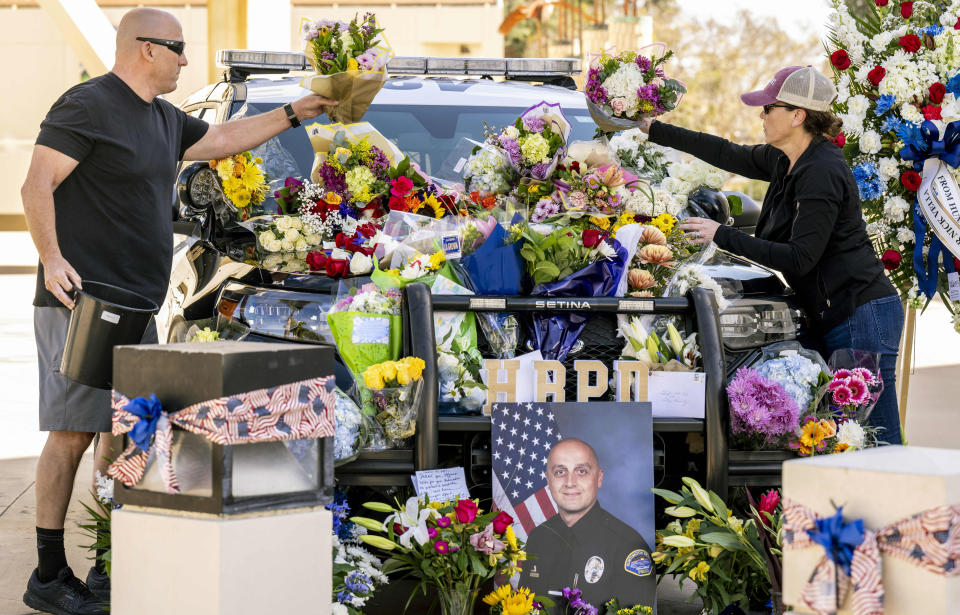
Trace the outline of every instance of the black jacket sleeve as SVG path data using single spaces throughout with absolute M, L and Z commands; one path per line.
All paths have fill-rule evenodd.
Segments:
M 722 169 L 748 178 L 769 181 L 774 172 L 779 157 L 783 155 L 781 151 L 769 145 L 756 145 L 748 146 L 735 144 L 719 137 L 674 126 L 657 121 L 652 124 L 649 133 L 649 140 L 657 144 L 673 148 L 691 154 L 712 165 Z
M 770 241 L 751 236 L 733 227 L 719 226 L 713 241 L 721 248 L 750 259 L 762 265 L 776 269 L 788 276 L 803 276 L 810 272 L 820 260 L 831 236 L 839 215 L 840 205 L 844 197 L 842 180 L 838 173 L 823 167 L 807 167 L 797 178 L 796 203 L 772 203 L 767 206 L 795 209 L 790 237 L 786 243 Z

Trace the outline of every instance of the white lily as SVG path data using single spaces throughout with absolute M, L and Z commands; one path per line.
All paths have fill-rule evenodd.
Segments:
M 383 524 L 386 531 L 394 522 L 407 529 L 399 538 L 400 545 L 408 549 L 412 548 L 411 539 L 415 539 L 422 546 L 430 540 L 426 523 L 430 518 L 438 516 L 437 510 L 430 508 L 420 509 L 420 504 L 417 497 L 410 497 L 406 502 L 404 509 L 388 517 Z
M 648 336 L 648 332 L 643 326 L 640 319 L 636 317 L 632 317 L 626 322 L 621 324 L 620 331 L 622 335 L 626 338 L 628 342 L 634 349 L 638 351 L 645 348 L 646 340 Z

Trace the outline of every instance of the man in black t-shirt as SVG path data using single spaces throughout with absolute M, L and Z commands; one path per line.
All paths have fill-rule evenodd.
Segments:
M 178 161 L 223 158 L 259 145 L 299 121 L 317 116 L 334 102 L 311 93 L 286 108 L 211 127 L 158 97 L 175 90 L 180 69 L 187 64 L 180 24 L 170 13 L 141 7 L 124 14 L 117 31 L 116 62 L 111 72 L 70 88 L 51 108 L 41 126 L 27 177 L 21 191 L 27 223 L 40 257 L 34 315 L 40 373 L 40 430 L 50 431 L 38 464 L 36 481 L 38 565 L 28 583 L 24 603 L 40 611 L 63 614 L 100 613 L 109 596 L 109 582 L 101 568 L 91 569 L 86 587 L 67 567 L 63 544 L 63 525 L 79 460 L 98 431 L 104 434 L 95 456 L 95 467 L 103 474 L 110 447 L 111 412 L 108 392 L 69 381 L 58 372 L 75 288 L 82 288 L 82 280 L 95 280 L 134 291 L 161 305 L 168 285 L 172 253 L 172 222 L 170 199 Z M 148 330 L 145 340 L 156 341 L 155 326 Z

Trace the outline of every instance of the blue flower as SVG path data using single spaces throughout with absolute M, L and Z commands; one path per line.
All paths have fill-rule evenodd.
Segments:
M 883 115 L 893 107 L 897 99 L 892 95 L 886 94 L 881 96 L 877 99 L 875 111 L 877 115 Z
M 349 604 L 353 600 L 354 596 L 353 594 L 346 590 L 342 590 L 337 593 L 336 599 L 338 603 L 345 604 Z
M 365 574 L 358 570 L 355 570 L 348 574 L 344 581 L 346 588 L 355 595 L 362 596 L 368 593 L 372 588 L 372 583 L 370 578 Z
M 928 34 L 931 36 L 936 36 L 942 33 L 944 29 L 943 26 L 937 25 L 931 25 L 926 27 L 919 30 L 919 34 L 922 35 Z
M 900 118 L 895 115 L 890 115 L 884 119 L 882 126 L 883 132 L 893 132 L 899 135 L 899 131 L 904 123 Z
M 880 196 L 886 187 L 884 183 L 879 177 L 877 168 L 872 162 L 858 164 L 853 170 L 853 174 L 858 186 L 861 200 L 865 201 L 872 200 Z
M 919 147 L 924 144 L 920 124 L 903 121 L 896 130 L 897 137 L 907 145 L 914 145 Z
M 959 72 L 950 78 L 946 85 L 947 92 L 954 94 L 954 96 L 960 97 L 960 72 Z

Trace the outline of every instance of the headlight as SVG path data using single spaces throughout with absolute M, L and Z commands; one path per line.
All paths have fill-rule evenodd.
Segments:
M 799 320 L 798 313 L 783 302 L 748 299 L 740 299 L 733 302 L 720 316 L 721 333 L 724 344 L 732 349 L 741 349 L 761 346 L 778 341 L 795 339 Z
M 217 311 L 220 317 L 249 328 L 251 332 L 261 335 L 310 343 L 334 344 L 325 315 L 336 299 L 333 295 L 254 287 L 237 282 L 229 282 L 223 287 L 217 302 Z
M 178 177 L 177 187 L 179 199 L 184 206 L 193 211 L 202 211 L 212 202 L 223 197 L 219 182 L 215 170 L 210 168 L 207 162 L 196 162 L 185 167 Z

